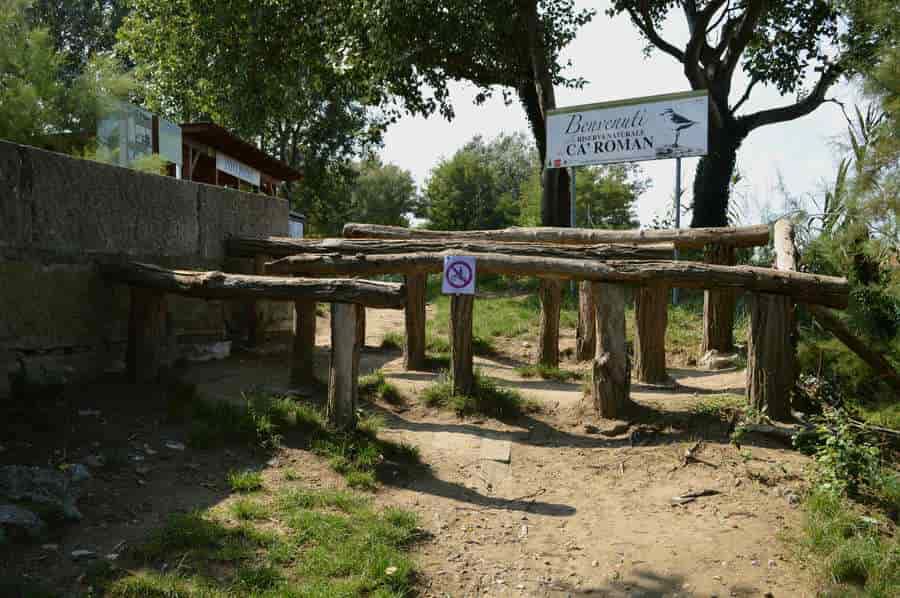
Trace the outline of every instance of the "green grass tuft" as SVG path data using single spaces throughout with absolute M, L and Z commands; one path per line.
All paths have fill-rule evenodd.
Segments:
M 566 370 L 556 367 L 539 364 L 529 365 L 516 368 L 516 372 L 524 378 L 529 378 L 538 377 L 547 380 L 552 380 L 565 383 L 568 382 L 582 380 L 584 376 L 581 372 Z
M 405 344 L 405 335 L 392 331 L 388 331 L 384 336 L 381 343 L 381 349 L 386 350 L 402 350 Z
M 454 395 L 452 382 L 447 374 L 442 375 L 438 380 L 424 390 L 422 400 L 428 406 L 454 409 L 459 415 L 472 415 L 479 414 L 499 418 L 507 418 L 540 411 L 540 406 L 537 402 L 523 398 L 516 390 L 498 385 L 495 381 L 476 372 L 473 393 L 468 396 Z
M 744 411 L 747 406 L 747 401 L 745 397 L 740 395 L 724 393 L 715 395 L 706 395 L 699 397 L 695 404 L 691 408 L 691 412 L 697 415 L 725 420 L 729 420 L 734 413 Z
M 405 399 L 395 385 L 386 379 L 384 373 L 380 370 L 376 370 L 371 373 L 360 378 L 358 386 L 360 399 L 372 401 L 378 399 L 390 404 L 397 405 L 405 403 Z
M 237 519 L 243 521 L 253 521 L 267 518 L 270 514 L 270 510 L 266 504 L 245 498 L 241 498 L 231 503 L 229 509 L 232 515 Z
M 254 492 L 263 488 L 263 479 L 261 473 L 257 471 L 247 470 L 242 471 L 230 471 L 227 475 L 227 480 L 232 491 L 242 493 Z

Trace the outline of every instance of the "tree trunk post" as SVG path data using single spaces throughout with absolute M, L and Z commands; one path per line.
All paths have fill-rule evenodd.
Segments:
M 361 307 L 355 304 L 333 303 L 331 307 L 331 356 L 328 397 L 326 405 L 326 419 L 330 428 L 341 430 L 352 430 L 356 424 L 356 413 L 358 389 L 359 345 L 357 338 L 359 327 L 358 323 Z
M 314 359 L 316 328 L 316 303 L 308 300 L 298 300 L 294 302 L 295 311 L 293 345 L 291 359 L 291 372 L 290 379 L 292 385 L 303 386 L 313 384 L 315 380 L 314 369 Z
M 474 295 L 452 295 L 450 301 L 450 315 L 449 324 L 451 340 L 451 374 L 454 394 L 467 396 L 472 394 L 474 383 L 473 356 L 473 315 Z
M 600 417 L 613 419 L 623 417 L 630 403 L 630 365 L 627 351 L 625 329 L 625 290 L 623 286 L 614 284 L 594 283 L 592 287 L 596 308 L 597 338 L 596 353 L 593 365 L 592 393 L 595 406 Z
M 168 334 L 166 299 L 165 294 L 154 290 L 132 287 L 130 293 L 129 330 L 126 355 L 128 379 L 136 383 L 154 382 L 158 379 L 166 357 Z
M 596 346 L 596 334 L 595 308 L 593 300 L 592 285 L 590 281 L 580 281 L 579 286 L 579 308 L 576 335 L 576 359 L 583 362 L 594 358 Z
M 551 367 L 558 367 L 559 361 L 559 324 L 562 295 L 562 282 L 558 279 L 541 278 L 539 289 L 539 297 L 541 305 L 541 318 L 537 360 L 540 365 Z
M 752 293 L 750 297 L 750 327 L 748 342 L 748 358 L 746 390 L 749 404 L 757 410 L 773 419 L 786 421 L 791 419 L 791 397 L 798 371 L 795 348 L 796 337 L 795 305 L 792 298 L 768 294 Z M 774 228 L 775 268 L 780 270 L 795 271 L 797 263 L 793 226 L 789 221 L 783 219 L 776 222 Z
M 405 337 L 404 348 L 404 369 L 409 370 L 419 370 L 424 368 L 425 364 L 426 334 L 426 302 L 425 294 L 427 282 L 427 274 L 422 273 L 406 275 Z
M 668 311 L 669 287 L 661 285 L 649 285 L 635 290 L 635 317 L 634 360 L 635 378 L 640 382 L 650 384 L 662 384 L 668 382 L 669 378 L 666 369 L 666 356 L 665 345 Z
M 261 306 L 259 301 L 251 300 L 247 305 L 248 346 L 255 347 L 262 343 L 264 338 L 264 329 L 265 323 L 260 311 Z M 270 256 L 263 254 L 256 254 L 254 257 L 254 274 L 259 275 L 265 275 L 266 271 L 265 266 L 266 262 L 270 260 Z
M 357 321 L 357 342 L 360 352 L 365 347 L 366 331 L 366 310 L 365 306 L 360 305 Z
M 725 353 L 733 350 L 733 334 L 735 301 L 736 297 L 735 291 L 728 289 L 712 289 L 704 292 L 703 335 L 700 353 L 704 355 L 709 351 L 714 350 Z M 706 247 L 704 258 L 706 263 L 730 266 L 735 264 L 735 251 L 733 247 L 719 244 L 711 244 Z

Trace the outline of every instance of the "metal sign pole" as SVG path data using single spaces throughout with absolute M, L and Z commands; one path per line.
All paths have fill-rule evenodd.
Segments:
M 680 229 L 680 213 L 681 183 L 681 158 L 677 156 L 676 161 L 675 192 L 674 202 L 675 212 L 674 216 L 675 220 L 675 228 Z M 679 290 L 677 287 L 673 287 L 672 292 L 672 297 L 673 305 L 677 305 L 679 301 Z M 677 244 L 674 249 L 674 260 L 678 261 L 679 255 Z
M 576 227 L 576 168 L 574 167 L 569 168 L 570 180 L 570 227 Z M 570 284 L 570 290 L 573 296 L 577 301 L 578 293 L 578 284 L 573 280 Z

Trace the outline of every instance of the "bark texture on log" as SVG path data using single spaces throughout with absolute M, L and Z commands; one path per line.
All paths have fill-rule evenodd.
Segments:
M 331 307 L 331 357 L 328 396 L 326 406 L 326 421 L 330 428 L 346 431 L 354 429 L 356 425 L 356 413 L 358 393 L 359 344 L 357 338 L 359 313 L 362 307 L 354 304 L 340 303 L 333 303 Z
M 322 302 L 337 302 L 356 303 L 378 308 L 402 308 L 405 303 L 405 291 L 400 284 L 359 280 L 337 279 L 311 279 L 231 274 L 214 271 L 190 271 L 172 270 L 146 264 L 129 263 L 125 264 L 106 264 L 99 266 L 103 275 L 113 281 L 175 294 L 212 299 L 251 298 L 278 300 L 294 300 L 304 299 Z
M 733 334 L 735 312 L 736 292 L 731 289 L 711 289 L 704 292 L 703 334 L 700 353 L 704 356 L 710 349 L 725 353 L 732 351 L 734 347 Z M 728 266 L 733 266 L 735 262 L 735 248 L 719 244 L 714 244 L 706 247 L 704 258 L 707 263 Z
M 856 336 L 836 315 L 826 308 L 820 306 L 808 305 L 809 310 L 822 327 L 829 331 L 855 353 L 873 369 L 876 376 L 888 384 L 900 395 L 900 375 L 882 353 L 878 351 L 864 340 Z
M 468 396 L 472 394 L 474 383 L 473 356 L 473 315 L 474 295 L 452 295 L 450 301 L 449 331 L 451 339 L 451 374 L 454 394 Z
M 789 339 L 792 324 L 793 304 L 790 298 L 780 297 L 774 295 L 753 293 L 749 297 L 750 327 L 748 335 L 747 396 L 749 404 L 760 412 L 775 420 L 790 420 L 790 398 L 795 378 L 795 353 Z
M 635 314 L 634 365 L 635 377 L 637 381 L 650 384 L 663 384 L 669 380 L 666 368 L 666 353 L 665 346 L 668 311 L 669 288 L 661 285 L 641 287 L 635 293 Z
M 594 301 L 596 306 L 597 340 L 596 356 L 593 365 L 592 393 L 595 406 L 600 417 L 614 419 L 622 418 L 626 413 L 630 405 L 630 365 L 627 350 L 625 331 L 625 289 L 620 285 L 595 283 L 593 287 Z
M 542 365 L 550 367 L 558 367 L 559 361 L 559 326 L 562 295 L 562 285 L 559 280 L 551 279 L 541 279 L 538 292 L 541 307 L 537 362 Z
M 261 307 L 255 299 L 247 301 L 248 335 L 248 345 L 252 347 L 259 346 L 264 340 L 264 323 L 261 311 Z M 254 274 L 261 276 L 265 274 L 265 263 L 271 260 L 270 255 L 259 253 L 253 256 L 254 262 Z
M 368 224 L 349 223 L 344 226 L 343 236 L 347 238 L 363 238 L 407 240 L 416 239 L 440 239 L 538 243 L 575 244 L 619 243 L 673 243 L 680 248 L 701 248 L 710 243 L 718 243 L 739 247 L 764 246 L 769 244 L 769 230 L 767 225 L 743 227 L 722 227 L 656 230 L 611 230 L 558 227 L 547 227 L 511 228 L 496 230 L 464 231 L 440 231 Z
M 412 274 L 406 276 L 406 297 L 404 359 L 404 369 L 409 370 L 419 370 L 424 368 L 425 364 L 426 336 L 426 296 L 427 274 Z
M 138 383 L 154 382 L 158 379 L 167 357 L 168 333 L 167 301 L 164 294 L 153 290 L 132 287 L 130 295 L 129 329 L 126 354 L 127 375 L 130 381 Z
M 582 280 L 579 284 L 579 307 L 576 334 L 576 359 L 581 362 L 594 358 L 596 346 L 596 315 L 592 291 L 592 282 Z
M 316 303 L 308 300 L 299 300 L 294 302 L 295 310 L 294 331 L 291 361 L 291 370 L 290 379 L 292 385 L 306 386 L 315 383 L 314 366 L 314 361 L 316 326 Z
M 263 252 L 278 258 L 301 254 L 318 255 L 396 254 L 420 252 L 454 251 L 462 255 L 470 253 L 491 253 L 575 259 L 607 259 L 653 260 L 666 259 L 671 256 L 674 245 L 670 243 L 646 244 L 625 243 L 617 244 L 591 244 L 577 247 L 553 244 L 514 242 L 436 240 L 422 239 L 400 240 L 348 239 L 330 239 L 320 240 L 279 237 L 241 237 L 228 240 L 228 249 L 230 257 L 242 257 Z
M 693 262 L 658 261 L 644 262 L 611 260 L 607 261 L 578 260 L 485 254 L 468 254 L 478 260 L 478 273 L 584 280 L 635 285 L 659 284 L 684 288 L 715 288 L 738 289 L 792 296 L 798 301 L 843 308 L 847 305 L 849 290 L 847 279 L 749 266 L 726 266 Z M 281 274 L 332 275 L 366 275 L 392 273 L 415 273 L 442 272 L 444 255 L 456 255 L 452 252 L 386 255 L 334 256 L 293 256 L 267 264 L 268 271 Z

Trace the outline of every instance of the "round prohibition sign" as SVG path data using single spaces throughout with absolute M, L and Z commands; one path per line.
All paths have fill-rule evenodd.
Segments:
M 456 262 L 451 262 L 446 269 L 445 277 L 450 286 L 457 289 L 463 288 L 467 286 L 472 282 L 473 276 L 472 269 L 467 262 L 458 261 Z

